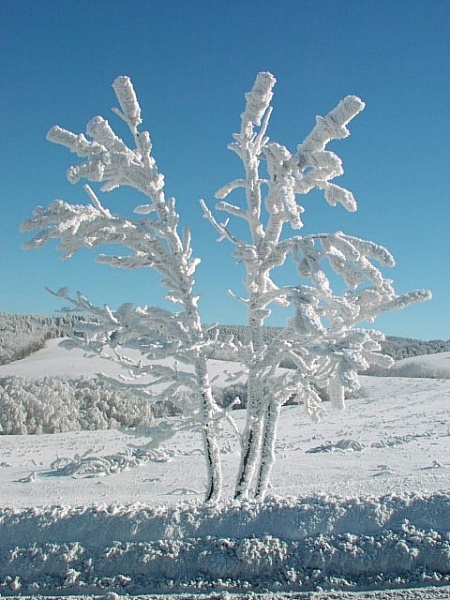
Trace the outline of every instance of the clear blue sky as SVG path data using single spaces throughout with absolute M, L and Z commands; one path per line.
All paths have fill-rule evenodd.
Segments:
M 213 207 L 215 190 L 243 173 L 238 158 L 225 147 L 239 127 L 245 92 L 250 89 L 257 71 L 269 70 L 277 77 L 270 137 L 293 150 L 312 128 L 316 114 L 326 114 L 346 94 L 356 94 L 366 102 L 366 109 L 351 124 L 351 137 L 332 146 L 344 162 L 345 175 L 336 182 L 352 190 L 360 206 L 356 214 L 302 197 L 306 209 L 303 233 L 338 230 L 383 244 L 394 254 L 398 265 L 388 273 L 400 293 L 420 287 L 432 289 L 434 300 L 379 319 L 375 326 L 390 335 L 450 339 L 450 2 L 446 0 L 104 0 L 1 0 L 0 5 L 0 87 L 1 259 L 0 311 L 51 314 L 60 304 L 43 290 L 44 285 L 57 289 L 64 285 L 80 290 L 97 303 L 159 304 L 164 292 L 147 272 L 127 272 L 96 265 L 90 252 L 62 263 L 53 247 L 28 253 L 20 249 L 25 237 L 17 230 L 35 206 L 59 198 L 75 203 L 86 202 L 81 186 L 72 186 L 65 178 L 66 168 L 80 160 L 68 150 L 45 141 L 47 131 L 54 123 L 80 133 L 93 115 L 103 114 L 123 136 L 122 123 L 109 111 L 116 103 L 111 84 L 117 75 L 130 75 L 140 99 L 146 128 L 151 132 L 156 160 L 166 177 L 166 193 L 176 196 L 183 223 L 192 226 L 194 252 L 203 259 L 196 276 L 204 322 L 245 323 L 244 309 L 226 295 L 227 287 L 239 292 L 243 272 L 232 263 L 229 245 L 215 243 L 216 234 L 201 216 L 198 200 L 201 196 Z M 128 210 L 136 199 L 112 192 L 104 201 L 115 211 Z M 277 311 L 271 323 L 281 324 L 285 316 Z

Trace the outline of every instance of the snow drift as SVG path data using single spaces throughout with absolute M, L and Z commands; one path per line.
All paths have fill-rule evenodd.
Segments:
M 448 529 L 450 514 L 450 494 L 414 494 L 398 496 L 347 498 L 313 496 L 299 499 L 268 499 L 262 504 L 233 502 L 214 507 L 206 507 L 197 503 L 182 503 L 176 506 L 149 507 L 141 505 L 67 508 L 54 506 L 44 509 L 3 509 L 0 513 L 0 588 L 3 593 L 98 593 L 106 590 L 129 594 L 178 593 L 183 591 L 254 590 L 290 591 L 323 588 L 353 589 L 364 587 L 419 585 L 450 582 L 450 536 Z

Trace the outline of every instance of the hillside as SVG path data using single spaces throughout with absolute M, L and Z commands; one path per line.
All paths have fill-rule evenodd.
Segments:
M 28 356 L 37 350 L 43 348 L 46 340 L 62 336 L 65 332 L 76 330 L 76 325 L 83 317 L 66 314 L 60 316 L 50 317 L 35 315 L 23 315 L 0 312 L 0 365 L 12 362 Z M 383 352 L 398 360 L 409 357 L 450 351 L 450 341 L 438 340 L 425 341 L 416 339 L 391 336 L 387 336 L 386 340 L 382 344 Z M 220 338 L 224 339 L 231 334 L 240 340 L 244 340 L 246 333 L 246 326 L 218 325 Z M 275 327 L 267 327 L 264 332 L 268 341 L 281 330 Z
M 80 317 L 68 315 L 53 317 L 34 315 L 24 315 L 0 312 L 0 365 L 10 363 L 23 358 L 44 347 L 46 341 L 52 338 L 61 337 L 66 331 L 74 329 L 76 322 L 80 320 Z

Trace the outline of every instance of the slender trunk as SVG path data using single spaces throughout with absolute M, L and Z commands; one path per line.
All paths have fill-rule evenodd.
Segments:
M 206 423 L 203 430 L 203 437 L 207 469 L 207 483 L 205 497 L 205 502 L 210 503 L 214 503 L 220 500 L 222 488 L 222 479 L 220 463 L 220 450 L 216 441 L 216 435 L 214 429 L 214 424 L 210 422 Z
M 267 405 L 264 417 L 262 440 L 261 455 L 256 484 L 255 496 L 258 500 L 262 500 L 266 494 L 270 479 L 271 472 L 275 461 L 275 446 L 277 427 L 281 410 L 281 402 L 274 400 L 270 400 Z
M 205 453 L 207 480 L 205 502 L 213 503 L 219 501 L 222 491 L 222 478 L 220 449 L 217 440 L 216 422 L 214 418 L 215 405 L 205 357 L 201 351 L 194 362 L 194 367 L 197 385 L 200 395 L 200 407 L 202 422 L 201 428 Z M 196 302 L 190 288 L 185 292 L 183 302 L 186 312 L 189 318 L 191 330 L 198 343 L 203 343 L 203 332 Z
M 243 439 L 243 444 L 241 453 L 241 457 L 234 495 L 235 499 L 243 499 L 249 496 L 253 477 L 257 467 L 263 432 L 262 425 L 262 393 L 263 383 L 260 376 L 261 372 L 260 365 L 254 363 L 250 365 L 247 386 L 248 393 L 247 404 L 247 416 Z M 258 316 L 255 311 L 250 313 L 249 319 L 250 333 L 250 340 L 253 350 L 253 356 L 257 355 L 261 348 L 263 343 L 262 336 L 262 325 L 263 321 L 262 317 Z
M 250 293 L 248 319 L 251 351 L 253 356 L 250 364 L 247 387 L 248 391 L 247 418 L 240 464 L 235 491 L 235 498 L 244 498 L 249 495 L 262 444 L 264 405 L 264 380 L 261 367 L 256 360 L 263 360 L 263 324 L 270 312 L 266 310 L 267 303 L 261 300 L 261 292 L 264 288 L 266 272 L 261 271 L 262 256 L 264 252 L 265 233 L 261 218 L 261 181 L 259 177 L 259 170 L 261 147 L 271 110 L 270 99 L 261 98 L 259 86 L 257 91 L 253 89 L 247 99 L 246 111 L 242 115 L 242 121 L 240 137 L 243 161 L 246 173 L 246 181 L 247 217 L 253 248 L 258 249 L 258 264 L 246 262 L 247 275 L 246 286 Z M 261 115 L 265 115 L 262 124 L 259 117 L 255 122 L 253 110 L 249 110 L 250 95 L 254 101 L 265 107 Z M 275 81 L 270 75 L 270 83 L 261 84 L 261 77 L 258 83 L 269 92 Z M 254 128 L 256 124 L 261 125 L 259 134 L 255 137 Z
M 241 453 L 241 457 L 234 495 L 234 499 L 245 499 L 249 496 L 252 481 L 257 465 L 262 436 L 262 424 L 260 416 L 256 413 L 247 418 L 247 424 L 244 433 L 243 445 Z
M 222 490 L 222 482 L 220 447 L 217 442 L 216 427 L 214 417 L 214 403 L 208 374 L 206 364 L 204 357 L 199 357 L 196 363 L 195 368 L 196 376 L 200 391 L 201 397 L 201 406 L 203 422 L 202 428 L 202 432 L 205 454 L 207 474 L 207 481 L 205 501 L 210 503 L 217 502 L 220 498 Z

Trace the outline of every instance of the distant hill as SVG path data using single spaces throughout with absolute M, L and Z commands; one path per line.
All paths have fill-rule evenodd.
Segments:
M 387 336 L 385 341 L 381 343 L 383 352 L 393 358 L 397 361 L 402 359 L 411 357 L 450 351 L 450 340 L 436 340 L 426 341 L 410 338 L 394 336 Z M 232 334 L 240 340 L 244 339 L 246 330 L 246 326 L 221 325 L 220 327 L 220 336 L 224 338 Z M 280 332 L 280 328 L 276 327 L 266 327 L 266 341 Z
M 76 329 L 76 323 L 83 319 L 79 316 L 69 315 L 50 317 L 35 315 L 23 315 L 0 312 L 0 364 L 6 364 L 25 357 L 44 347 L 46 340 L 63 336 L 65 332 Z M 383 352 L 398 360 L 411 357 L 450 351 L 450 341 L 436 340 L 426 341 L 389 335 L 382 344 Z M 247 327 L 243 325 L 219 325 L 219 337 L 223 338 L 232 335 L 241 340 L 245 339 Z M 266 340 L 270 339 L 281 330 L 276 327 L 267 327 L 265 331 Z
M 23 358 L 44 347 L 46 340 L 63 336 L 64 332 L 74 328 L 75 323 L 81 319 L 79 317 L 71 315 L 54 317 L 50 317 L 35 315 L 24 315 L 0 312 L 0 365 L 9 363 Z

